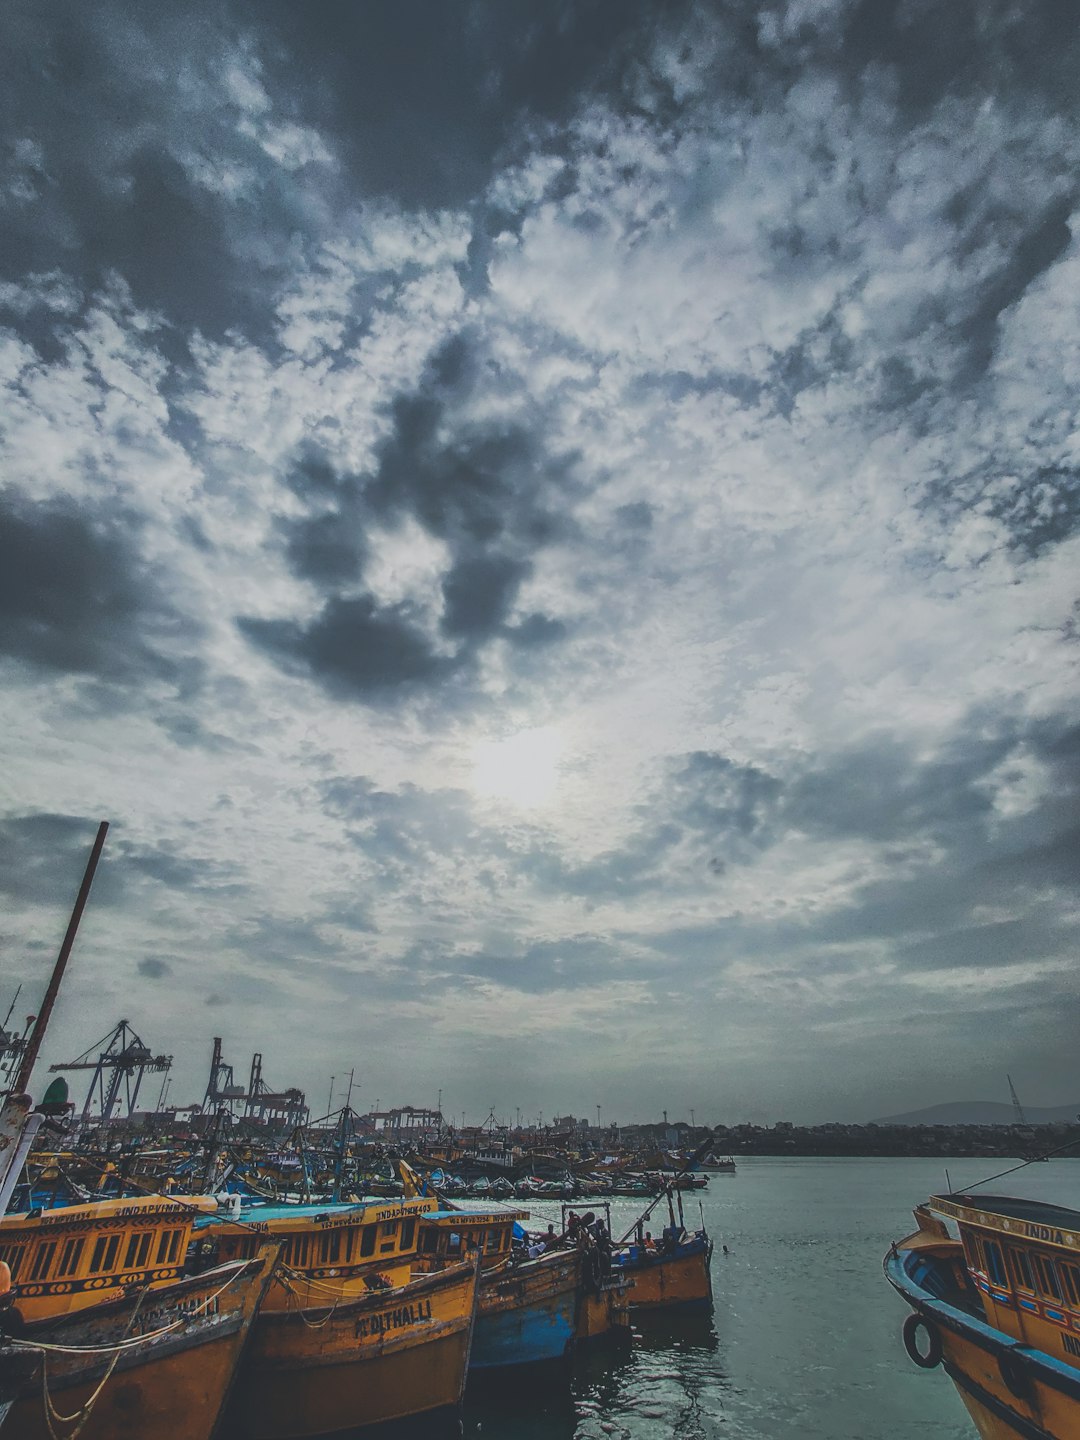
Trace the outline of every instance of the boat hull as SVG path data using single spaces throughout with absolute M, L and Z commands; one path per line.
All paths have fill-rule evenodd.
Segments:
M 580 1252 L 574 1250 L 558 1251 L 509 1270 L 492 1271 L 482 1277 L 470 1373 L 479 1373 L 562 1360 L 569 1352 L 575 1338 L 581 1270 Z
M 242 1273 L 223 1291 L 221 1275 L 213 1272 L 148 1294 L 131 1325 L 134 1301 L 129 1297 L 28 1326 L 19 1346 L 0 1345 L 0 1407 L 11 1405 L 3 1420 L 4 1435 L 24 1440 L 50 1440 L 54 1433 L 71 1434 L 73 1423 L 50 1422 L 46 1413 L 41 1369 L 44 1358 L 48 1394 L 56 1412 L 71 1418 L 90 1405 L 84 1424 L 77 1429 L 81 1440 L 141 1440 L 148 1435 L 168 1435 L 177 1440 L 209 1440 L 219 1419 L 259 1302 L 265 1292 L 272 1256 L 261 1262 L 230 1268 Z M 146 1345 L 133 1344 L 109 1371 L 113 1356 L 110 1351 L 85 1353 L 45 1352 L 23 1348 L 37 1342 L 70 1348 L 107 1346 L 146 1335 Z M 190 1317 L 169 1333 L 154 1335 L 186 1315 Z
M 461 1401 L 469 1358 L 476 1301 L 477 1270 L 473 1264 L 460 1264 L 389 1291 L 384 1290 L 319 1309 L 263 1311 L 256 1322 L 228 1409 L 226 1429 L 249 1440 L 300 1440 L 340 1434 L 443 1410 L 454 1411 Z
M 622 1258 L 620 1267 L 628 1283 L 630 1310 L 674 1307 L 707 1308 L 712 1305 L 711 1259 L 713 1243 L 706 1238 L 695 1237 L 669 1254 L 649 1253 L 636 1247 Z
M 903 1251 L 886 1258 L 886 1275 L 940 1346 L 940 1364 L 955 1386 L 982 1440 L 1074 1440 L 1080 1433 L 1080 1373 L 1072 1366 L 1021 1342 L 923 1290 L 905 1269 Z
M 599 1287 L 586 1286 L 579 1297 L 577 1322 L 574 1340 L 575 1346 L 594 1343 L 602 1340 L 614 1344 L 629 1344 L 631 1340 L 628 1287 L 623 1276 L 615 1276 L 602 1282 Z

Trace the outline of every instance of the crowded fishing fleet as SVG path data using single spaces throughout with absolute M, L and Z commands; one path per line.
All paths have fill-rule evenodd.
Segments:
M 206 1101 L 182 1114 L 154 1111 L 149 1126 L 135 1108 L 141 1079 L 169 1067 L 122 1020 L 96 1058 L 53 1069 L 94 1071 L 86 1103 L 77 1111 L 63 1079 L 51 1082 L 37 1106 L 31 1098 L 33 1074 L 109 827 L 102 822 L 42 1005 L 21 1034 L 0 1030 L 0 1438 L 111 1440 L 155 1434 L 205 1440 L 217 1433 L 254 1440 L 353 1435 L 401 1421 L 456 1414 L 468 1384 L 530 1372 L 560 1374 L 584 1348 L 629 1346 L 631 1313 L 712 1306 L 712 1238 L 684 1213 L 691 1191 L 705 1184 L 711 1132 L 688 1150 L 559 1128 L 453 1127 L 436 1111 L 357 1113 L 350 1100 L 312 1123 L 301 1091 L 274 1092 L 260 1082 L 261 1056 L 254 1057 L 249 1088 L 236 1084 L 215 1039 Z M 630 1229 L 615 1235 L 609 1195 L 646 1201 Z M 538 1217 L 519 1198 L 547 1201 L 558 1208 Z

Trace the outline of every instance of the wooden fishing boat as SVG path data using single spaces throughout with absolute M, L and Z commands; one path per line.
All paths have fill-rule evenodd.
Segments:
M 218 1201 L 210 1196 L 187 1197 L 182 1201 L 159 1196 L 107 1200 L 0 1217 L 0 1259 L 10 1271 L 13 1298 L 25 1322 L 52 1319 L 134 1290 L 159 1289 L 181 1279 L 195 1220 L 203 1213 L 217 1211 Z
M 713 1242 L 704 1227 L 692 1232 L 686 1228 L 682 1195 L 669 1184 L 622 1238 L 613 1258 L 628 1283 L 630 1310 L 641 1310 L 665 1307 L 709 1308 L 713 1304 L 711 1270 Z M 669 1222 L 655 1243 L 644 1225 L 662 1198 L 666 1199 Z
M 471 1376 L 562 1361 L 574 1347 L 606 1337 L 629 1337 L 629 1321 L 625 1283 L 609 1264 L 600 1266 L 598 1253 L 582 1244 L 566 1244 L 561 1236 L 546 1243 L 551 1247 L 530 1258 L 527 1249 L 513 1250 L 513 1229 L 530 1216 L 523 1210 L 438 1210 L 421 1217 L 418 1266 L 434 1272 L 463 1255 L 478 1254 L 481 1268 L 475 1331 L 470 1362 Z
M 919 1229 L 894 1245 L 884 1260 L 885 1276 L 912 1309 L 902 1329 L 907 1355 L 922 1368 L 942 1367 L 953 1382 L 983 1440 L 1074 1440 L 1080 1433 L 1080 1211 L 1011 1197 L 961 1193 L 932 1197 L 913 1212 Z
M 713 1243 L 704 1230 L 688 1233 L 680 1224 L 664 1230 L 653 1248 L 644 1238 L 616 1251 L 614 1259 L 629 1287 L 629 1303 L 631 1310 L 673 1306 L 691 1306 L 708 1307 L 712 1305 L 711 1262 Z
M 2 1317 L 6 1336 L 0 1340 L 0 1419 L 11 1440 L 51 1440 L 70 1435 L 85 1440 L 137 1440 L 150 1435 L 168 1435 L 176 1440 L 208 1440 L 215 1430 L 255 1316 L 278 1258 L 276 1246 L 264 1247 L 257 1258 L 162 1284 L 149 1284 L 27 1323 L 10 1309 Z
M 264 1235 L 282 1240 L 286 1251 L 264 1299 L 226 1412 L 229 1432 L 254 1440 L 285 1440 L 341 1434 L 410 1417 L 456 1411 L 462 1398 L 472 1336 L 477 1290 L 477 1260 L 462 1260 L 433 1275 L 414 1275 L 418 1221 L 438 1203 L 421 1197 L 391 1204 L 253 1207 L 238 1218 L 204 1217 L 202 1233 L 213 1237 L 220 1258 L 241 1257 Z

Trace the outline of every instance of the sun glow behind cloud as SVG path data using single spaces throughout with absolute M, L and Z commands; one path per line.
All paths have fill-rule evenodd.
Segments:
M 505 801 L 523 809 L 541 808 L 552 803 L 557 792 L 564 746 L 561 736 L 553 726 L 520 731 L 502 740 L 480 742 L 474 747 L 472 783 L 474 791 L 483 798 Z

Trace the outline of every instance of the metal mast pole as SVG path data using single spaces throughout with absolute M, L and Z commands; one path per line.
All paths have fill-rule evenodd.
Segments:
M 70 955 L 90 890 L 109 826 L 109 822 L 102 820 L 86 868 L 81 886 L 41 1009 L 23 1055 L 19 1071 L 11 1092 L 17 1094 L 26 1091 Z

